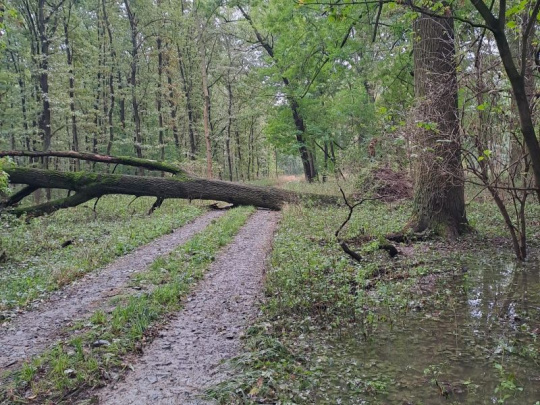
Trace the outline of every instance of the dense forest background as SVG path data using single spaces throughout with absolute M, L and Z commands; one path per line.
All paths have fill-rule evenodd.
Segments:
M 412 97 L 410 14 L 405 8 L 389 5 L 386 13 L 387 23 L 373 30 L 377 7 L 349 7 L 331 10 L 326 6 L 303 6 L 292 1 L 258 2 L 238 8 L 234 3 L 174 1 L 9 1 L 3 5 L 0 132 L 3 149 L 86 151 L 107 154 L 128 155 L 186 163 L 199 172 L 206 166 L 206 151 L 211 153 L 214 176 L 232 180 L 247 180 L 267 175 L 277 169 L 298 173 L 299 162 L 288 157 L 297 156 L 296 127 L 289 105 L 293 99 L 304 122 L 305 146 L 316 161 L 316 170 L 324 175 L 333 160 L 350 163 L 367 154 L 366 149 L 371 139 L 385 135 L 385 143 L 403 152 L 406 141 L 402 129 Z
M 14 0 L 1 4 L 0 142 L 2 149 L 35 151 L 68 150 L 179 162 L 190 171 L 211 178 L 248 181 L 281 173 L 303 174 L 308 182 L 325 181 L 330 174 L 343 177 L 382 166 L 412 176 L 415 188 L 412 229 L 419 232 L 429 228 L 452 238 L 466 230 L 464 183 L 469 182 L 487 189 L 504 218 L 518 257 L 526 257 L 525 204 L 540 180 L 540 148 L 535 129 L 537 50 L 536 28 L 540 2 L 522 1 L 487 5 L 481 1 L 415 2 L 218 1 L 136 1 Z M 56 159 L 41 159 L 44 168 L 81 170 L 81 161 L 61 162 Z

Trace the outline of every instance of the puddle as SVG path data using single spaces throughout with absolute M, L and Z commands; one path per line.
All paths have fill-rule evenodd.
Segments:
M 465 273 L 443 279 L 434 296 L 436 302 L 394 317 L 394 323 L 379 322 L 367 338 L 360 336 L 343 338 L 332 341 L 330 350 L 317 350 L 319 367 L 328 378 L 322 381 L 317 394 L 317 403 L 370 404 L 527 404 L 540 404 L 540 262 L 522 264 L 497 262 L 489 264 L 476 261 L 469 264 Z M 328 347 L 327 342 L 313 346 Z M 324 354 L 331 352 L 333 357 L 328 359 Z

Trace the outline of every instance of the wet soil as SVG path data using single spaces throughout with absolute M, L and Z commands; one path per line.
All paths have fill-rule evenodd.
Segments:
M 134 360 L 134 370 L 127 375 L 125 380 L 104 388 L 98 392 L 100 404 L 200 404 L 207 403 L 200 398 L 201 392 L 207 387 L 227 378 L 227 367 L 221 363 L 239 353 L 243 330 L 257 314 L 257 303 L 260 298 L 266 260 L 280 213 L 268 211 L 257 211 L 240 231 L 232 242 L 218 257 L 207 273 L 205 278 L 187 300 L 185 307 L 144 351 L 144 356 Z
M 74 321 L 86 318 L 104 303 L 110 297 L 124 293 L 130 288 L 126 284 L 132 275 L 145 269 L 158 257 L 167 254 L 202 230 L 213 220 L 221 216 L 225 212 L 213 211 L 198 218 L 172 233 L 164 236 L 138 249 L 107 266 L 86 276 L 67 287 L 54 293 L 39 307 L 18 316 L 11 322 L 0 327 L 0 371 L 13 367 L 26 359 L 43 351 L 49 346 L 63 338 L 67 328 Z

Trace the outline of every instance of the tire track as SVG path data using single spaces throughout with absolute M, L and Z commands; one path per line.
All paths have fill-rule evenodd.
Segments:
M 135 370 L 127 375 L 126 380 L 104 388 L 98 392 L 100 404 L 122 405 L 127 404 L 188 404 L 205 403 L 197 398 L 204 388 L 223 380 L 227 375 L 227 371 L 221 364 L 224 360 L 234 357 L 241 347 L 241 332 L 257 314 L 257 300 L 260 296 L 266 259 L 280 213 L 268 211 L 257 211 L 242 228 L 233 241 L 217 258 L 196 290 L 188 299 L 184 308 L 146 349 L 144 354 L 134 365 Z
M 132 275 L 145 269 L 158 257 L 168 254 L 179 245 L 184 243 L 197 233 L 201 231 L 213 220 L 224 214 L 222 211 L 212 211 L 199 217 L 170 234 L 161 237 L 148 244 L 137 249 L 113 262 L 100 270 L 90 273 L 67 287 L 54 293 L 39 308 L 27 312 L 17 317 L 5 327 L 0 329 L 0 371 L 16 365 L 22 361 L 40 353 L 63 336 L 66 327 L 72 322 L 88 316 L 100 305 L 110 297 L 119 294 L 126 283 Z

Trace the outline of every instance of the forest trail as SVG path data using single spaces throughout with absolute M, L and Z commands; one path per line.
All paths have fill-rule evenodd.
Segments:
M 98 392 L 100 404 L 199 404 L 206 403 L 198 398 L 203 389 L 222 380 L 227 374 L 221 362 L 236 355 L 241 344 L 241 333 L 257 313 L 257 301 L 260 297 L 266 261 L 280 214 L 272 211 L 256 211 L 228 246 L 221 252 L 196 289 L 189 297 L 184 308 L 146 349 L 142 357 L 134 360 L 134 371 L 129 373 L 125 380 L 104 388 Z
M 54 293 L 38 308 L 27 312 L 17 317 L 6 327 L 0 329 L 0 371 L 17 364 L 30 357 L 40 353 L 52 344 L 64 337 L 67 333 L 66 328 L 72 321 L 83 319 L 88 316 L 106 302 L 111 297 L 125 292 L 126 283 L 132 275 L 145 269 L 157 258 L 169 253 L 180 245 L 186 242 L 197 233 L 203 230 L 213 220 L 223 215 L 224 211 L 212 211 L 199 217 L 170 234 L 163 236 L 144 246 L 120 258 L 102 269 L 89 274 L 65 288 Z

